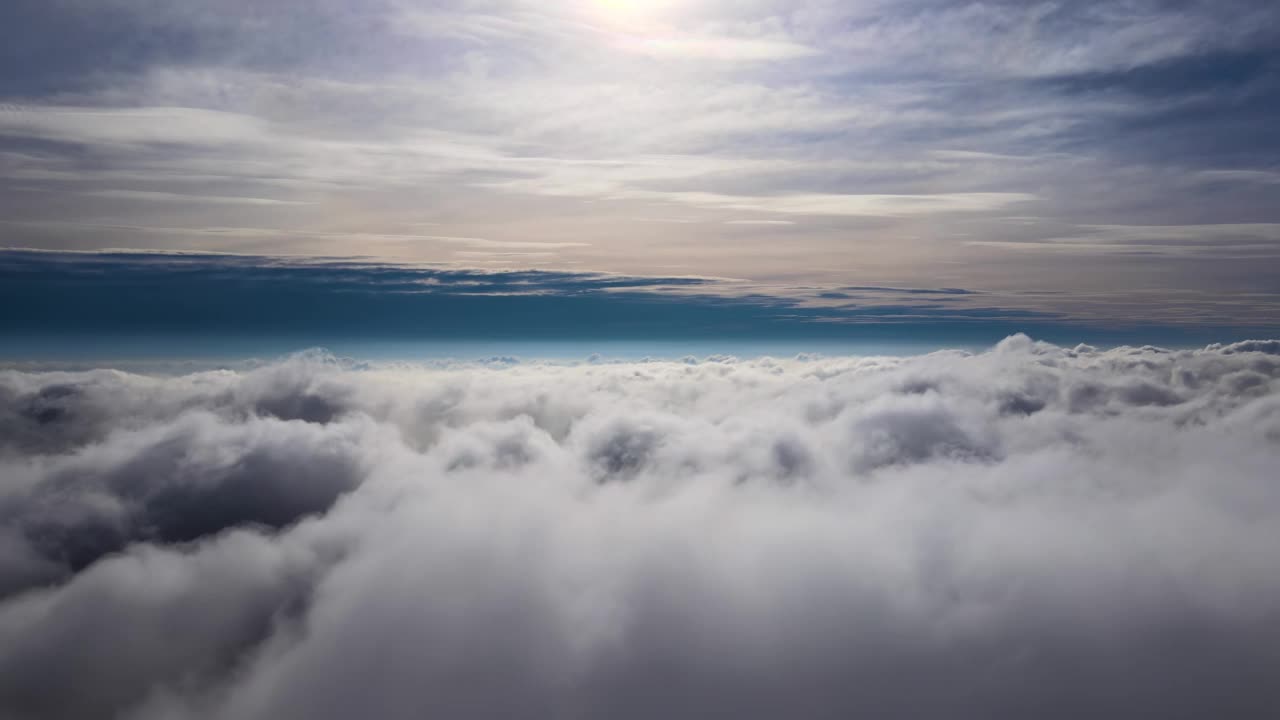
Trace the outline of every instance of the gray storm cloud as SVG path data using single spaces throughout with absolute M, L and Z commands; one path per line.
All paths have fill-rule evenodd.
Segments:
M 949 351 L 918 357 L 414 367 L 358 365 L 313 352 L 252 369 L 154 377 L 112 371 L 0 373 L 0 718 L 39 718 L 803 717 L 1270 718 L 1280 713 L 1280 481 L 1280 356 L 1275 343 L 1255 342 L 1195 350 L 1060 348 L 1017 336 L 980 355 Z

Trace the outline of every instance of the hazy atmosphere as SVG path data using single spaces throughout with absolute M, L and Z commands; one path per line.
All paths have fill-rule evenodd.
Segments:
M 189 0 L 7 0 L 0 4 L 0 720 L 277 720 L 325 718 L 845 718 L 1118 720 L 1280 717 L 1280 4 L 1266 0 Z

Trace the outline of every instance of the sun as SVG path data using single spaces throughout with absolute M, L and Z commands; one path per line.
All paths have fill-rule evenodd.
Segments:
M 675 5 L 680 0 L 588 0 L 588 4 L 595 14 L 605 20 L 617 23 L 632 23 L 655 20 Z

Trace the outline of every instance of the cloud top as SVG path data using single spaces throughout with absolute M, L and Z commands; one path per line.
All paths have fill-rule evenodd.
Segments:
M 981 354 L 947 351 L 911 358 L 813 358 L 557 365 L 496 363 L 429 368 L 356 364 L 314 351 L 254 369 L 162 377 L 104 371 L 0 373 L 0 716 L 62 718 L 117 714 L 129 718 L 497 717 L 911 716 L 916 717 L 1270 717 L 1280 705 L 1272 677 L 1279 655 L 1280 497 L 1273 473 L 1280 451 L 1280 358 L 1272 341 L 1193 350 L 1063 348 L 1016 336 Z

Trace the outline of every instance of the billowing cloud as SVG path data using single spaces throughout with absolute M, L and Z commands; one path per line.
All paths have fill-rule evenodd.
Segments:
M 111 371 L 0 371 L 0 716 L 16 718 L 124 718 L 709 717 L 1272 717 L 1280 706 L 1273 675 L 1280 658 L 1280 485 L 1280 357 L 1272 340 L 1187 350 L 1064 348 L 1014 336 L 980 355 L 950 350 L 913 358 L 810 358 L 562 365 L 512 362 L 428 367 L 360 364 L 313 352 L 246 370 L 146 376 Z

